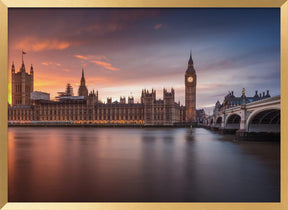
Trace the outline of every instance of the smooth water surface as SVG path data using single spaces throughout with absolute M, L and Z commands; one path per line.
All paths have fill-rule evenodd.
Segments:
M 207 202 L 211 201 L 224 202 L 242 202 L 280 201 L 280 143 L 265 142 L 240 142 L 234 141 L 234 135 L 220 135 L 208 130 L 200 128 L 187 129 L 183 128 L 172 129 L 156 128 L 41 128 L 9 128 L 9 201 L 66 201 L 70 202 L 77 201 L 126 201 L 135 202 L 139 201 L 156 202 Z

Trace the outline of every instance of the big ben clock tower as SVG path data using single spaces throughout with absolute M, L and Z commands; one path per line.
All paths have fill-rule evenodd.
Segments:
M 196 88 L 197 78 L 191 54 L 191 51 L 190 53 L 190 57 L 188 63 L 188 67 L 185 73 L 185 97 L 186 117 L 186 123 L 191 123 L 196 121 Z

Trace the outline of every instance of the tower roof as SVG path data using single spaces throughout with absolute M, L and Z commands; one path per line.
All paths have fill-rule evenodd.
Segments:
M 21 68 L 20 67 L 20 72 L 26 72 L 25 67 L 25 65 L 23 61 Z
M 14 60 L 12 63 L 12 67 L 11 70 L 12 68 L 12 73 L 15 73 L 15 69 Z
M 190 50 L 190 55 L 188 63 L 188 67 L 186 71 L 186 73 L 191 73 L 195 72 L 194 65 L 192 57 L 192 54 Z
M 80 84 L 78 91 L 78 95 L 80 96 L 84 96 L 87 97 L 88 95 L 88 90 L 85 83 L 84 68 L 82 68 L 82 74 Z
M 84 68 L 82 68 L 82 72 L 81 81 L 81 85 L 85 85 L 85 79 L 84 72 Z
M 193 62 L 191 50 L 190 51 L 190 57 L 188 62 L 188 66 L 189 64 L 192 65 L 193 65 Z

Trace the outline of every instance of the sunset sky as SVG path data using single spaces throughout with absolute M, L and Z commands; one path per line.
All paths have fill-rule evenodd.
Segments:
M 246 95 L 250 96 L 254 95 L 255 90 L 262 92 L 269 89 L 271 96 L 280 95 L 280 9 L 274 9 L 9 9 L 9 72 L 13 61 L 18 72 L 21 64 L 21 49 L 28 53 L 24 56 L 26 70 L 30 70 L 30 65 L 33 64 L 35 77 L 34 90 L 49 92 L 52 98 L 60 91 L 64 91 L 67 83 L 71 83 L 74 90 L 74 95 L 77 95 L 81 74 L 81 68 L 85 69 L 86 84 L 89 91 L 94 89 L 99 91 L 99 98 L 105 102 L 108 95 L 114 100 L 119 100 L 120 96 L 134 96 L 136 102 L 139 101 L 142 88 L 157 89 L 157 98 L 162 98 L 162 89 L 174 87 L 177 101 L 184 105 L 184 77 L 191 49 L 197 76 L 197 108 L 205 108 L 210 111 L 217 100 L 222 100 L 229 91 L 234 90 L 235 95 L 240 96 L 242 88 L 246 88 Z

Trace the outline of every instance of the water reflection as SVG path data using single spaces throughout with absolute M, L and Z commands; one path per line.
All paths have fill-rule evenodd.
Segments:
M 150 129 L 80 128 L 73 129 L 65 128 L 9 128 L 9 201 L 110 201 L 148 201 L 183 202 L 187 201 L 204 202 L 211 201 L 222 202 L 229 201 L 233 202 L 250 201 L 258 202 L 265 201 L 280 201 L 280 143 L 242 142 L 235 142 L 232 136 L 227 135 L 223 136 L 204 129 Z
M 192 129 L 187 129 L 186 132 L 186 140 L 189 141 L 194 141 L 194 134 L 195 132 L 193 134 L 193 130 Z M 194 130 L 195 131 L 195 128 Z

